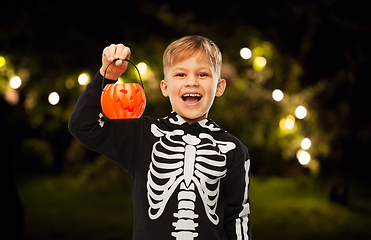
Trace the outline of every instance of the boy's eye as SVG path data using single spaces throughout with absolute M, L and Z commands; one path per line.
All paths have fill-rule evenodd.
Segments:
M 183 73 L 179 73 L 175 75 L 178 77 L 184 77 L 186 75 Z
M 199 76 L 202 77 L 207 77 L 209 75 L 206 73 L 200 73 Z

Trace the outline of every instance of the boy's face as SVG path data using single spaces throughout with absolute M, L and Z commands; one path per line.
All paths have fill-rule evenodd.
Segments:
M 220 79 L 210 61 L 204 54 L 198 52 L 186 59 L 177 61 L 173 65 L 166 68 L 165 79 L 161 81 L 161 89 L 164 96 L 169 98 L 173 110 L 185 119 L 190 124 L 197 122 L 206 118 L 214 100 L 214 96 L 221 96 L 225 90 L 226 84 L 225 79 Z

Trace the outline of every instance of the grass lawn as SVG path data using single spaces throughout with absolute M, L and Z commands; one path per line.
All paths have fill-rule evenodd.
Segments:
M 273 240 L 289 239 L 304 240 L 308 239 L 325 240 L 333 239 L 340 240 L 362 240 L 371 239 L 371 230 L 370 226 L 371 220 L 370 191 L 365 191 L 366 188 L 360 188 L 355 185 L 350 186 L 349 198 L 347 206 L 333 203 L 328 200 L 327 191 L 328 184 L 308 178 L 297 179 L 283 178 L 271 178 L 263 180 L 253 178 L 250 193 L 252 204 L 252 209 L 251 218 L 253 234 L 256 239 Z
M 328 201 L 326 190 L 327 185 L 322 181 L 305 178 L 296 179 L 271 177 L 266 179 L 252 177 L 250 193 L 252 204 L 251 221 L 254 240 L 274 240 L 287 239 L 302 240 L 311 239 L 362 240 L 371 239 L 371 221 L 370 190 L 366 187 L 362 188 L 356 185 L 351 185 L 349 195 L 349 204 L 344 206 Z M 132 219 L 132 205 L 130 192 L 114 187 L 94 187 L 95 182 L 87 184 L 75 177 L 59 176 L 61 177 L 47 177 L 18 182 L 18 190 L 25 209 L 26 239 L 31 240 L 58 239 L 131 239 Z M 98 180 L 94 181 L 99 185 Z
M 130 193 L 126 193 L 119 189 L 113 191 L 105 190 L 99 187 L 95 192 L 93 185 L 87 186 L 78 179 L 71 177 L 56 177 L 50 178 L 34 179 L 30 181 L 24 181 L 19 185 L 18 189 L 25 211 L 25 234 L 27 240 L 34 240 L 85 239 L 131 239 L 132 223 L 132 202 Z

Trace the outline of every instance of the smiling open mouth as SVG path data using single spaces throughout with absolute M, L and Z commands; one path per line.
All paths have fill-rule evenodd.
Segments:
M 197 94 L 186 94 L 182 95 L 182 100 L 185 102 L 190 104 L 199 102 L 201 100 L 202 96 L 203 95 Z

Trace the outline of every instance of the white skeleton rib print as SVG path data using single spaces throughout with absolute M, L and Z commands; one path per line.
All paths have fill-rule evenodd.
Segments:
M 228 142 L 215 140 L 211 135 L 205 133 L 201 133 L 197 136 L 189 134 L 184 135 L 184 130 L 165 131 L 152 124 L 151 129 L 152 134 L 160 139 L 153 146 L 151 157 L 151 161 L 147 177 L 147 185 L 149 208 L 148 213 L 150 218 L 154 220 L 160 217 L 166 207 L 168 201 L 179 185 L 180 189 L 178 196 L 178 212 L 173 214 L 178 220 L 172 224 L 176 230 L 171 235 L 177 239 L 192 240 L 199 235 L 196 230 L 199 224 L 193 221 L 200 216 L 194 213 L 195 208 L 196 196 L 195 189 L 197 189 L 203 203 L 206 214 L 211 222 L 216 225 L 219 223 L 219 218 L 216 213 L 219 194 L 220 179 L 226 175 L 226 153 L 236 147 L 233 142 Z

